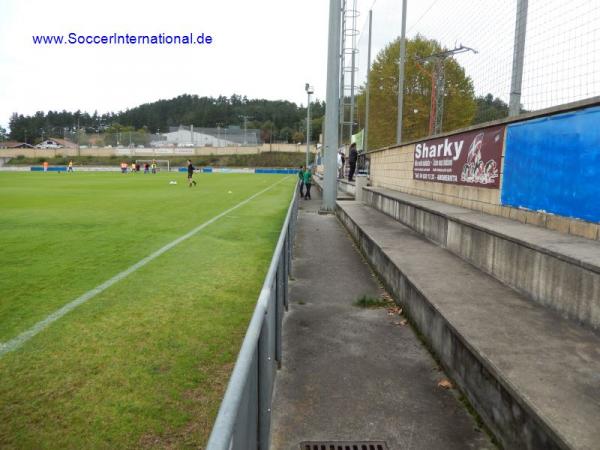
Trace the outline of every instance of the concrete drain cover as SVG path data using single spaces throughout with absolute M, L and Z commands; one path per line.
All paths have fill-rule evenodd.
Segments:
M 388 450 L 387 444 L 383 441 L 312 441 L 310 442 L 302 442 L 300 445 L 300 450 Z

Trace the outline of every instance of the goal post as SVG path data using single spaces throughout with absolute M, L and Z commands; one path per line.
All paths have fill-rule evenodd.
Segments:
M 143 170 L 145 164 L 147 163 L 150 167 L 151 169 L 152 162 L 156 163 L 157 167 L 157 171 L 164 171 L 169 172 L 170 170 L 170 161 L 168 160 L 150 159 L 142 159 L 138 160 L 136 159 L 135 163 L 140 165 L 142 170 Z

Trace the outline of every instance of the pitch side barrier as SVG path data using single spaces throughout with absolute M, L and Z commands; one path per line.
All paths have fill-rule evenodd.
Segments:
M 286 168 L 244 168 L 208 167 L 203 167 L 199 170 L 203 173 L 245 173 L 268 174 L 294 174 L 298 172 L 298 169 Z M 187 167 L 181 167 L 177 170 L 180 172 L 187 172 Z
M 65 166 L 49 166 L 47 169 L 48 172 L 65 172 L 67 171 L 67 167 Z M 44 170 L 43 166 L 31 166 L 30 171 L 39 172 L 43 172 Z
M 288 279 L 291 269 L 291 262 L 298 207 L 298 189 L 295 189 L 269 268 L 228 385 L 207 445 L 207 450 L 245 450 L 254 449 L 267 450 L 270 444 L 271 404 L 276 370 L 282 366 L 282 322 L 284 309 L 288 310 Z
M 216 168 L 210 167 L 203 167 L 198 170 L 204 173 L 241 173 L 264 174 L 281 174 L 288 175 L 297 173 L 299 169 L 291 168 L 232 168 L 220 167 Z M 80 171 L 110 171 L 121 172 L 120 168 L 115 166 L 95 167 L 88 166 L 84 167 L 76 166 L 73 170 Z M 67 166 L 49 166 L 47 171 L 52 172 L 67 172 Z M 38 172 L 44 172 L 43 166 L 31 166 L 29 171 Z M 180 167 L 176 170 L 179 172 L 187 172 L 187 167 Z

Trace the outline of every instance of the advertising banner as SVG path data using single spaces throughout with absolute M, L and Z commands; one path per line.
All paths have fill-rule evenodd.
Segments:
M 497 126 L 421 142 L 415 145 L 414 155 L 413 178 L 419 180 L 498 189 L 500 185 L 500 172 L 505 126 Z

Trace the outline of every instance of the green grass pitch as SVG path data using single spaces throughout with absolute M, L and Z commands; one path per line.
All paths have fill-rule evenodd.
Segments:
M 0 448 L 64 449 L 99 448 L 202 448 L 207 438 L 260 289 L 293 192 L 294 176 L 239 174 L 196 174 L 197 188 L 188 188 L 185 174 L 72 173 L 0 173 L 0 343 L 9 341 L 64 305 L 211 218 L 275 183 L 280 183 L 225 216 L 56 321 L 17 350 L 0 356 Z

